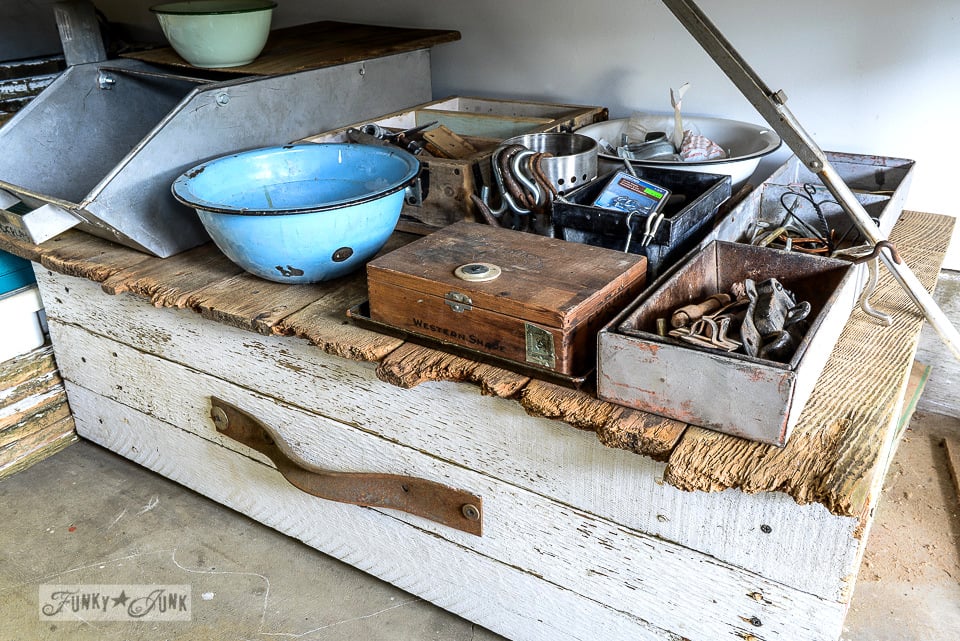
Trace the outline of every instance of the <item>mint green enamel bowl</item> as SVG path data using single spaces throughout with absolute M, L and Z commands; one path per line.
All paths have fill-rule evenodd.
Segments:
M 269 34 L 273 11 L 278 4 L 271 0 L 195 0 L 160 4 L 149 8 L 156 15 L 165 36 L 175 51 L 191 65 L 206 68 L 220 68 L 240 66 L 251 63 L 261 53 Z

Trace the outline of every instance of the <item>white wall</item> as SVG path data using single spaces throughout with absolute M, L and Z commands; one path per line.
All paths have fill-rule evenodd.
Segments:
M 783 89 L 797 118 L 824 149 L 908 158 L 918 161 L 907 208 L 956 215 L 957 171 L 960 140 L 955 115 L 960 104 L 960 3 L 950 0 L 917 0 L 901 3 L 879 3 L 874 0 L 807 0 L 803 2 L 753 2 L 745 0 L 699 0 L 703 10 L 772 89 Z M 352 0 L 348 2 L 279 0 L 275 27 L 327 19 L 390 25 L 456 29 L 462 33 L 462 40 L 433 49 L 434 92 L 437 97 L 452 94 L 538 99 L 608 106 L 612 117 L 626 116 L 635 109 L 669 111 L 668 89 L 689 81 L 693 84 L 684 101 L 685 112 L 761 122 L 760 116 L 658 0 L 448 0 L 437 2 L 406 0 Z M 160 37 L 148 7 L 153 0 L 95 0 L 111 20 L 136 26 Z M 954 242 L 947 267 L 960 270 L 960 242 Z M 760 168 L 769 171 L 783 160 L 786 150 Z

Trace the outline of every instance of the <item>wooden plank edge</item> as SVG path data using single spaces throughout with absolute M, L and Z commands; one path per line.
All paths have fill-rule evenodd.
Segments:
M 942 442 L 946 452 L 948 468 L 952 477 L 955 493 L 955 497 L 958 507 L 960 507 L 960 439 L 951 436 L 944 438 Z
M 0 480 L 9 477 L 61 451 L 79 439 L 75 429 L 73 417 L 69 416 L 28 437 L 0 448 Z
M 529 415 L 562 421 L 578 429 L 595 432 L 602 445 L 647 456 L 658 461 L 665 461 L 687 429 L 686 423 L 635 410 L 597 399 L 594 394 L 532 379 L 520 392 L 517 400 Z
M 0 389 L 14 387 L 30 379 L 52 370 L 56 369 L 52 344 L 48 340 L 45 344 L 35 349 L 0 363 Z
M 481 394 L 507 398 L 515 397 L 531 378 L 498 367 L 477 362 L 448 353 L 409 343 L 404 343 L 381 360 L 376 371 L 377 377 L 384 381 L 402 388 L 411 388 L 428 381 L 442 381 L 469 382 L 481 386 Z

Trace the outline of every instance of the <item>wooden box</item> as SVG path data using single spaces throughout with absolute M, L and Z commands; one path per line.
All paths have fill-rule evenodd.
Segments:
M 67 241 L 37 247 L 44 268 L 36 270 L 57 358 L 80 435 L 243 514 L 514 641 L 741 641 L 838 641 L 893 451 L 903 428 L 904 386 L 922 321 L 894 286 L 884 287 L 877 308 L 892 308 L 896 322 L 877 340 L 862 340 L 876 327 L 868 318 L 852 318 L 826 371 L 786 448 L 775 449 L 600 402 L 591 395 L 454 358 L 343 324 L 343 309 L 365 292 L 362 274 L 305 288 L 251 281 L 213 250 L 159 260 L 77 232 Z M 211 397 L 221 398 L 272 428 L 289 453 L 315 469 L 409 475 L 482 497 L 482 537 L 387 507 L 366 508 L 325 500 L 300 491 L 261 453 L 221 434 L 212 418 Z M 954 220 L 950 217 L 910 213 L 893 236 L 927 288 L 934 286 Z M 246 637 L 262 631 L 258 612 L 237 623 Z M 431 626 L 436 614 L 419 602 L 413 619 Z M 243 545 L 243 532 L 224 532 L 225 545 Z M 251 569 L 240 559 L 216 570 L 242 572 Z M 304 572 L 323 569 L 305 553 Z M 294 634 L 324 624 L 307 620 Z M 197 594 L 204 576 L 189 575 Z M 330 596 L 318 582 L 317 599 Z M 231 608 L 226 598 L 209 607 Z M 294 621 L 279 603 L 279 617 Z
M 656 288 L 644 294 L 630 310 L 603 329 L 599 337 L 598 396 L 605 400 L 764 443 L 784 446 L 850 314 L 857 291 L 854 270 L 849 262 L 768 248 L 717 241 L 696 254 Z M 801 301 L 810 302 L 809 326 L 789 362 L 780 362 L 699 346 L 658 335 L 656 326 L 658 318 L 668 318 L 673 310 L 730 288 L 747 277 L 758 281 L 775 277 Z
M 479 221 L 479 214 L 470 199 L 471 194 L 479 195 L 482 185 L 493 186 L 490 165 L 491 154 L 503 140 L 518 135 L 536 132 L 570 131 L 592 123 L 607 120 L 608 110 L 601 107 L 453 96 L 402 110 L 312 136 L 306 140 L 314 142 L 341 142 L 347 140 L 347 130 L 371 123 L 392 131 L 401 131 L 436 121 L 468 141 L 478 151 L 466 157 L 454 159 L 432 157 L 427 150 L 419 155 L 423 169 L 417 194 L 407 197 L 397 228 L 401 231 L 425 234 L 460 220 Z
M 646 277 L 645 257 L 476 223 L 459 222 L 368 263 L 367 270 L 371 320 L 414 334 L 470 349 L 505 360 L 567 376 L 579 376 L 595 368 L 596 332 L 643 289 Z M 470 265 L 484 265 L 489 271 L 483 276 L 472 275 Z M 489 280 L 473 280 L 498 273 Z

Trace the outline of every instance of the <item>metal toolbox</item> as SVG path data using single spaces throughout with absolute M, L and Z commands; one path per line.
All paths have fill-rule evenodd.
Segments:
M 0 129 L 0 207 L 6 209 L 21 201 L 33 210 L 23 216 L 0 211 L 0 225 L 23 238 L 38 244 L 72 227 L 164 258 L 210 240 L 194 211 L 174 201 L 169 185 L 182 172 L 204 160 L 243 149 L 291 142 L 325 127 L 334 127 L 354 118 L 378 114 L 401 105 L 427 99 L 431 95 L 429 51 L 419 50 L 347 64 L 273 76 L 250 76 L 224 81 L 211 81 L 198 71 L 196 76 L 177 75 L 134 59 L 73 65 Z
M 786 191 L 802 191 L 803 185 L 810 185 L 814 190 L 814 200 L 824 203 L 822 208 L 829 225 L 837 228 L 841 234 L 851 229 L 848 239 L 852 242 L 861 237 L 848 215 L 835 203 L 823 183 L 794 154 L 765 181 L 725 215 L 701 243 L 701 247 L 714 240 L 748 241 L 757 224 L 777 225 L 786 215 L 780 199 Z M 876 219 L 884 236 L 888 235 L 903 211 L 903 205 L 912 180 L 915 162 L 911 160 L 891 157 L 834 152 L 825 152 L 829 161 L 871 216 Z M 818 224 L 815 212 L 809 202 L 800 198 L 795 213 L 808 224 Z M 788 196 L 787 204 L 793 205 L 793 198 Z
M 651 288 L 600 332 L 598 360 L 598 396 L 605 400 L 753 440 L 784 446 L 844 325 L 856 296 L 856 280 L 850 262 L 734 243 L 715 241 L 696 253 L 659 285 Z M 748 278 L 759 280 L 773 277 L 811 306 L 810 323 L 791 359 L 784 363 L 689 344 L 657 333 L 657 319 L 668 317 L 672 310 L 727 290 L 734 284 Z
M 444 99 L 422 104 L 312 136 L 306 139 L 315 142 L 347 141 L 347 129 L 373 124 L 389 130 L 402 131 L 437 121 L 470 143 L 478 151 L 466 157 L 455 159 L 432 157 L 426 152 L 419 155 L 423 168 L 419 188 L 407 197 L 397 229 L 413 233 L 425 234 L 460 220 L 475 221 L 482 219 L 470 199 L 471 194 L 479 194 L 483 185 L 492 186 L 490 158 L 495 148 L 505 139 L 528 133 L 570 131 L 608 118 L 608 110 L 602 107 L 505 100 L 476 97 L 451 96 Z
M 596 335 L 599 329 L 642 290 L 646 276 L 646 261 L 644 257 L 487 225 L 461 221 L 369 262 L 367 268 L 371 320 L 399 330 L 437 341 L 440 346 L 453 345 L 500 359 L 508 369 L 510 363 L 572 378 L 581 378 L 594 369 L 596 360 Z
M 648 278 L 655 278 L 674 260 L 692 249 L 712 226 L 718 207 L 731 196 L 730 176 L 642 167 L 637 167 L 635 171 L 638 177 L 670 190 L 673 195 L 665 206 L 663 219 L 649 244 L 642 247 L 641 242 L 647 219 L 646 215 L 632 218 L 629 231 L 626 223 L 627 213 L 592 205 L 609 179 L 609 175 L 597 179 L 568 193 L 563 200 L 558 200 L 553 204 L 552 223 L 555 237 L 570 241 L 635 253 L 645 256 L 648 262 Z

